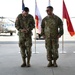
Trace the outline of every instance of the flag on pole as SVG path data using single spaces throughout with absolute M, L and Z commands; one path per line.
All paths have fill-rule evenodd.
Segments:
M 68 31 L 72 37 L 74 35 L 74 31 L 70 18 L 65 4 L 64 0 L 63 1 L 63 18 L 66 19 L 67 27 Z
M 37 2 L 35 0 L 35 19 L 36 29 L 38 30 L 35 32 L 40 34 L 41 32 L 41 23 L 42 19 L 38 8 L 37 6 Z
M 23 11 L 25 7 L 24 3 L 24 0 L 22 0 L 22 9 Z

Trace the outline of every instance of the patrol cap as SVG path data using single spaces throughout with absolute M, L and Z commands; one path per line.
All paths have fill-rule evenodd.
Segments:
M 29 12 L 29 8 L 27 7 L 25 7 L 24 10 L 25 12 Z

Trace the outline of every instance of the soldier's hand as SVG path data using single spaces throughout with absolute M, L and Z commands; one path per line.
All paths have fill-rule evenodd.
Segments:
M 44 40 L 45 39 L 45 35 L 43 35 Z
M 21 28 L 21 32 L 24 32 L 26 30 L 22 29 Z
M 58 35 L 58 39 L 59 38 L 62 36 Z
M 22 29 L 21 32 L 27 32 L 27 30 L 26 29 Z
M 30 30 L 28 29 L 22 29 L 21 32 L 24 32 L 26 33 Z

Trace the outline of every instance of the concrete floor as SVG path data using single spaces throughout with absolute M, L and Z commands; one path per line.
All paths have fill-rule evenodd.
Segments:
M 66 51 L 66 53 L 61 53 L 60 52 L 62 52 L 62 45 L 61 41 L 59 44 L 60 44 L 59 48 L 59 56 L 60 56 L 57 62 L 58 63 L 58 67 L 56 68 L 52 67 L 50 68 L 46 67 L 48 63 L 47 59 L 46 58 L 46 50 L 44 46 L 44 41 L 36 41 L 36 53 L 38 54 L 35 54 L 35 45 L 33 42 L 32 51 L 31 66 L 30 68 L 24 67 L 26 68 L 21 68 L 20 66 L 22 63 L 20 52 L 18 45 L 18 42 L 0 42 L 0 75 L 75 75 L 75 54 L 73 53 L 75 50 L 75 42 L 66 42 L 64 43 L 64 47 L 63 52 Z

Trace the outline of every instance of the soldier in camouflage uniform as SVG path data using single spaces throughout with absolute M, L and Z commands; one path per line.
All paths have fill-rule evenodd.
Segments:
M 22 58 L 23 62 L 24 63 L 20 66 L 22 67 L 26 67 L 24 66 L 30 67 L 30 62 L 31 52 L 32 40 L 31 35 L 32 37 L 32 31 L 31 33 L 32 30 L 35 26 L 34 27 L 35 23 L 33 16 L 29 14 L 29 8 L 27 7 L 25 7 L 22 13 L 23 14 L 19 14 L 16 20 L 15 25 L 16 29 L 18 30 L 19 40 L 19 45 Z M 27 58 L 27 64 L 26 61 L 26 56 Z
M 63 36 L 63 25 L 62 21 L 59 17 L 54 14 L 53 13 L 53 7 L 52 6 L 48 6 L 46 11 L 48 15 L 49 16 L 47 16 L 42 20 L 41 29 L 42 27 L 41 34 L 45 39 L 45 46 L 47 50 L 47 58 L 49 62 L 47 66 L 50 67 L 52 66 L 57 67 L 56 59 L 57 60 L 59 56 L 58 54 L 58 50 L 59 44 L 58 45 L 59 36 L 60 38 L 62 34 Z

